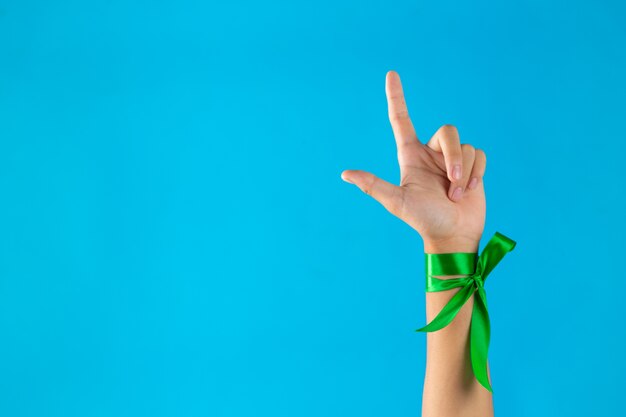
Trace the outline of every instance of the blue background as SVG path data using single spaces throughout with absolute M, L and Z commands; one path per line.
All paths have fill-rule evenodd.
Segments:
M 418 234 L 339 176 L 343 169 L 365 169 L 393 182 L 399 180 L 394 141 L 386 117 L 383 76 L 391 68 L 400 72 L 415 126 L 424 141 L 443 123 L 456 124 L 463 140 L 487 151 L 487 223 L 483 243 L 497 230 L 517 240 L 518 248 L 499 265 L 488 285 L 493 332 L 490 355 L 497 413 L 504 416 L 615 415 L 621 413 L 626 369 L 623 301 L 626 285 L 623 271 L 626 62 L 626 9 L 617 1 L 279 1 L 0 1 L 0 416 L 419 416 L 426 340 L 413 330 L 424 324 L 423 249 Z

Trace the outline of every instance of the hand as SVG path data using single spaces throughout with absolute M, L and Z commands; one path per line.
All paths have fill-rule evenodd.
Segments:
M 359 169 L 342 171 L 342 179 L 357 186 L 364 192 L 378 201 L 390 212 L 404 221 L 416 230 L 424 240 L 424 248 L 427 253 L 476 252 L 484 228 L 486 207 L 483 177 L 486 166 L 486 157 L 484 152 L 468 144 L 461 144 L 456 128 L 450 125 L 443 125 L 425 145 L 419 141 L 409 117 L 400 79 L 397 73 L 390 71 L 386 78 L 386 89 L 389 116 L 396 142 L 401 178 L 399 187 Z

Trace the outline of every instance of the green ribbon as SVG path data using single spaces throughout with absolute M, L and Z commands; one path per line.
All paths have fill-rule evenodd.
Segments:
M 476 253 L 463 253 L 425 254 L 426 278 L 426 292 L 446 291 L 455 288 L 461 288 L 449 301 L 429 324 L 417 330 L 419 332 L 433 332 L 441 329 L 450 324 L 462 307 L 476 291 L 478 295 L 474 300 L 470 329 L 470 353 L 472 368 L 476 378 L 488 391 L 492 392 L 487 370 L 487 356 L 490 338 L 490 327 L 484 283 L 488 275 L 506 254 L 515 248 L 516 242 L 497 231 L 484 248 L 480 256 Z M 432 275 L 470 275 L 466 277 L 449 279 L 438 279 Z

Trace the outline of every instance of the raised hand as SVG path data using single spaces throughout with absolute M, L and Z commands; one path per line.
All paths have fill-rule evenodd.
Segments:
M 415 229 L 423 238 L 425 251 L 429 253 L 460 252 L 476 252 L 484 228 L 486 207 L 483 177 L 486 166 L 485 152 L 468 144 L 461 144 L 457 129 L 450 125 L 443 125 L 425 145 L 419 141 L 409 116 L 399 75 L 391 70 L 386 77 L 386 90 L 389 117 L 396 142 L 401 177 L 399 187 L 359 169 L 342 171 L 342 179 L 355 185 L 382 204 L 385 208 Z

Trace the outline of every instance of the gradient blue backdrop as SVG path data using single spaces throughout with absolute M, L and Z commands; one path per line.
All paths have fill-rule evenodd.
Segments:
M 490 356 L 497 413 L 503 416 L 613 416 L 622 413 L 626 371 L 624 310 L 624 189 L 626 66 L 626 11 L 619 1 L 270 1 L 0 1 L 0 408 L 1 416 L 225 416 L 417 416 L 420 412 L 425 350 L 425 336 L 412 331 L 424 324 L 423 251 L 420 236 L 356 188 L 339 180 L 342 169 L 363 168 L 394 182 L 398 180 L 395 145 L 386 117 L 384 77 L 388 69 L 400 71 L 417 132 L 424 141 L 443 123 L 457 124 L 463 140 L 486 150 L 488 215 L 483 244 L 497 229 L 518 241 L 517 249 L 498 267 L 488 285 L 493 332 Z

